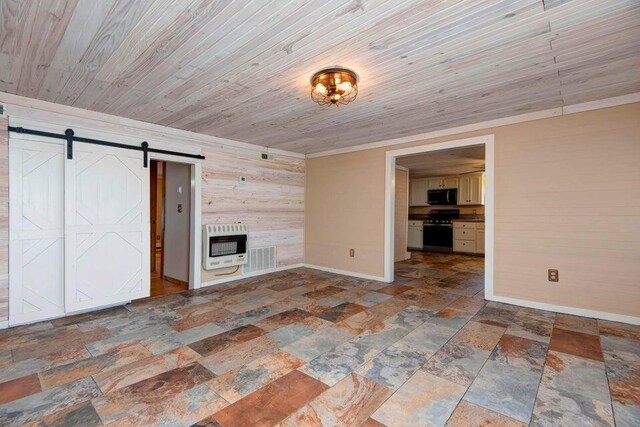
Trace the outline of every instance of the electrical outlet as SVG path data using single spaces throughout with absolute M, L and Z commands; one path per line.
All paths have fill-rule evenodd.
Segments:
M 354 249 L 350 249 L 349 254 L 350 257 L 354 257 L 355 255 L 355 251 Z
M 557 269 L 549 269 L 548 272 L 548 281 L 553 282 L 559 282 L 559 273 Z

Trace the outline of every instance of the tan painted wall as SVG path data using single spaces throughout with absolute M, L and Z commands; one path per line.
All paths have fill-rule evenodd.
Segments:
M 495 295 L 640 317 L 640 163 L 640 103 L 516 124 L 390 147 L 394 149 L 495 133 L 495 266 L 494 289 Z M 305 258 L 307 263 L 378 276 L 383 276 L 384 182 L 384 147 L 364 151 L 307 159 Z M 547 268 L 559 268 L 561 282 L 551 285 L 546 279 Z M 356 258 L 348 258 L 348 249 L 356 247 Z
M 384 209 L 379 207 L 384 205 L 384 157 L 377 149 L 321 158 L 307 159 L 305 201 L 305 263 L 367 274 L 381 275 L 382 267 L 381 259 L 383 242 Z M 355 257 L 349 257 L 349 248 L 355 249 Z
M 408 171 L 397 168 L 395 172 L 395 218 L 394 229 L 394 261 L 398 262 L 406 259 L 407 249 L 407 237 L 408 215 Z

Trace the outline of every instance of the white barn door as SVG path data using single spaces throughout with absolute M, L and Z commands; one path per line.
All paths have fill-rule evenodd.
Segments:
M 89 309 L 149 296 L 150 290 L 149 258 L 150 254 L 149 203 L 149 169 L 143 167 L 143 154 L 139 151 L 75 142 L 73 146 L 73 160 L 65 159 L 65 304 L 67 312 Z
M 14 325 L 62 316 L 64 312 L 64 162 L 64 145 L 60 142 L 53 142 L 48 139 L 41 141 L 33 137 L 26 139 L 17 138 L 12 135 L 10 142 L 9 164 L 10 178 L 10 253 L 9 324 Z

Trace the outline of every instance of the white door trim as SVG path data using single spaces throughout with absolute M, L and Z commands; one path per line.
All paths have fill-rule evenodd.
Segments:
M 190 213 L 191 211 L 190 224 L 189 285 L 189 289 L 199 289 L 201 286 L 201 238 L 202 229 L 201 216 L 201 183 L 202 167 L 200 159 L 149 152 L 149 160 L 167 161 L 191 165 L 191 200 Z
M 395 164 L 395 169 L 401 170 L 407 172 L 406 177 L 406 191 L 407 209 L 407 213 L 410 208 L 410 185 L 409 172 L 409 168 Z M 405 250 L 405 254 L 403 256 L 404 260 L 410 259 L 411 255 L 410 251 Z M 408 220 L 405 229 L 405 242 L 408 242 Z
M 395 214 L 394 210 L 395 190 L 395 168 L 396 158 L 400 156 L 461 147 L 484 144 L 486 165 L 485 176 L 485 299 L 493 299 L 494 246 L 494 134 L 468 138 L 387 151 L 385 157 L 385 209 L 384 242 L 384 280 L 391 283 L 394 279 L 394 247 L 393 243 Z

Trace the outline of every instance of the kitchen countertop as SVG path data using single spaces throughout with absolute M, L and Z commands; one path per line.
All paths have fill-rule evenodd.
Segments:
M 483 218 L 460 218 L 458 219 L 454 219 L 451 221 L 456 222 L 485 222 L 485 219 Z

